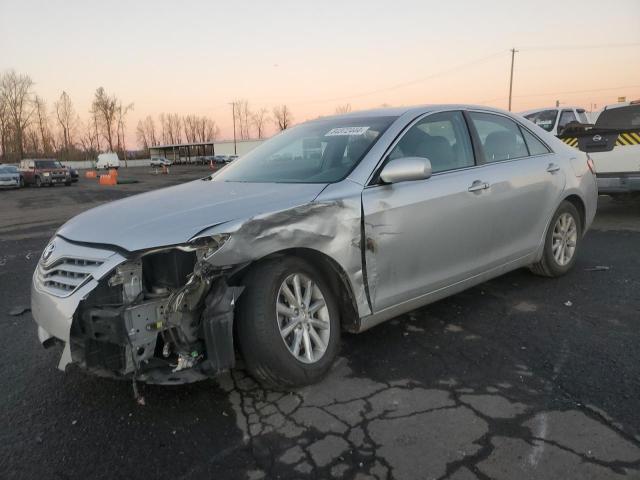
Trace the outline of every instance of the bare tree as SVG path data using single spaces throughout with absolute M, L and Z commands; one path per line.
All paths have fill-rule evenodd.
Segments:
M 205 134 L 202 141 L 215 141 L 218 137 L 220 133 L 220 130 L 215 121 L 209 118 L 204 118 L 204 130 Z
M 1 152 L 0 158 L 6 158 L 7 154 L 7 149 L 10 133 L 10 123 L 8 111 L 5 100 L 0 93 L 0 154 Z
M 94 158 L 97 154 L 99 150 L 99 147 L 97 143 L 97 137 L 94 130 L 94 119 L 90 117 L 87 121 L 85 125 L 81 128 L 78 136 L 80 145 L 84 154 L 85 159 L 90 158 Z M 78 119 L 78 124 L 81 124 L 79 117 Z
M 349 103 L 345 103 L 347 104 L 340 105 L 336 107 L 335 112 L 337 114 L 341 114 L 348 113 L 352 111 L 351 105 Z
M 50 122 L 46 102 L 40 97 L 37 94 L 34 98 L 34 104 L 35 120 L 37 123 L 37 129 L 39 133 L 44 156 L 48 156 L 52 154 L 56 147 L 54 138 L 51 132 Z
M 98 115 L 93 105 L 90 111 L 91 117 L 90 124 L 91 122 L 90 130 L 94 138 L 93 142 L 95 145 L 96 152 L 100 152 L 100 137 L 98 123 Z
M 193 143 L 197 141 L 198 133 L 198 127 L 200 118 L 195 115 L 186 115 L 183 120 L 183 125 L 186 141 L 188 143 Z
M 134 108 L 134 104 L 132 103 L 125 106 L 119 99 L 116 111 L 116 116 L 117 126 L 116 130 L 117 134 L 117 140 L 118 150 L 123 154 L 126 164 L 126 144 L 125 139 L 126 119 L 126 115 Z
M 265 128 L 268 121 L 268 112 L 266 108 L 262 108 L 254 113 L 252 116 L 252 122 L 256 130 L 257 138 L 262 139 L 264 135 Z
M 70 149 L 73 145 L 73 135 L 75 132 L 77 116 L 70 98 L 66 91 L 63 91 L 59 98 L 59 100 L 55 102 L 55 113 L 59 125 L 62 138 L 62 142 L 65 154 L 68 159 Z
M 151 146 L 158 145 L 158 140 L 156 130 L 156 126 L 154 120 L 149 114 L 145 119 L 144 124 L 147 134 L 148 139 Z
M 40 152 L 40 143 L 39 134 L 37 129 L 34 125 L 30 125 L 25 132 L 25 145 L 27 154 L 34 156 L 39 156 Z
M 150 142 L 147 136 L 147 133 L 143 121 L 139 119 L 136 129 L 136 136 L 139 146 L 144 150 L 149 150 Z
M 97 121 L 97 126 L 100 130 L 103 137 L 107 142 L 109 151 L 114 151 L 114 137 L 118 137 L 116 131 L 118 126 L 117 117 L 119 102 L 115 95 L 109 96 L 106 92 L 103 87 L 99 87 L 95 93 L 92 105 L 92 112 L 95 116 Z
M 11 69 L 0 78 L 0 96 L 3 100 L 8 116 L 10 125 L 14 138 L 14 150 L 17 152 L 19 160 L 23 158 L 24 150 L 24 138 L 25 132 L 30 123 L 33 112 L 33 82 L 29 76 L 24 74 L 18 74 Z
M 169 143 L 174 144 L 178 144 L 182 142 L 182 121 L 180 115 L 176 113 L 172 114 L 168 114 L 166 117 L 166 121 L 167 135 Z
M 291 112 L 287 106 L 283 104 L 284 105 L 274 107 L 273 112 L 274 118 L 274 122 L 279 130 L 282 131 L 290 127 L 293 118 Z
M 246 140 L 250 138 L 251 117 L 252 117 L 248 102 L 246 99 L 239 99 L 234 102 L 235 108 L 236 123 L 238 128 L 238 132 L 240 139 Z

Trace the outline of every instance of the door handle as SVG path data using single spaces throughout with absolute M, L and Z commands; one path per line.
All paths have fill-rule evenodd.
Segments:
M 469 192 L 475 192 L 488 189 L 490 186 L 488 183 L 480 181 L 481 180 L 477 180 L 472 183 L 472 184 L 468 189 Z
M 554 163 L 550 163 L 547 168 L 546 171 L 550 173 L 554 173 L 560 170 L 561 167 L 558 165 Z

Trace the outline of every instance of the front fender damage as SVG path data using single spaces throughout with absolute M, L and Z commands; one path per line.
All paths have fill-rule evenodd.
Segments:
M 312 251 L 329 259 L 340 279 L 335 291 L 351 304 L 353 314 L 349 328 L 357 332 L 359 316 L 370 312 L 361 252 L 361 210 L 359 196 L 305 205 L 236 222 L 233 231 L 228 230 L 229 225 L 221 224 L 198 235 L 198 239 L 217 238 L 223 233 L 225 240 L 212 255 L 203 251 L 169 248 L 130 258 L 100 280 L 96 288 L 82 300 L 74 315 L 70 336 L 71 355 L 74 363 L 97 375 L 138 380 L 156 384 L 176 384 L 192 382 L 212 377 L 235 366 L 235 355 L 233 329 L 234 307 L 244 288 L 241 284 L 242 270 L 254 261 L 291 249 Z

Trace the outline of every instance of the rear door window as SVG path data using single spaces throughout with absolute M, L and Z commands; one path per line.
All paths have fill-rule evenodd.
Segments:
M 528 156 L 528 150 L 518 125 L 511 120 L 505 117 L 493 114 L 476 112 L 468 112 L 478 135 L 484 156 L 484 161 L 488 163 L 519 158 Z

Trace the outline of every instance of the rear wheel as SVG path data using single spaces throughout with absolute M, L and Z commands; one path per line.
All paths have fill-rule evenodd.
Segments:
M 339 310 L 334 294 L 325 278 L 308 263 L 293 256 L 266 261 L 256 266 L 245 278 L 245 290 L 240 298 L 237 320 L 237 331 L 240 349 L 248 370 L 258 381 L 272 388 L 284 389 L 315 383 L 324 376 L 332 364 L 339 350 L 340 332 Z
M 550 277 L 557 277 L 563 275 L 569 271 L 575 263 L 582 237 L 582 227 L 579 214 L 575 206 L 567 201 L 563 201 L 559 207 L 552 219 L 545 238 L 544 250 L 541 260 L 530 267 L 535 274 Z

